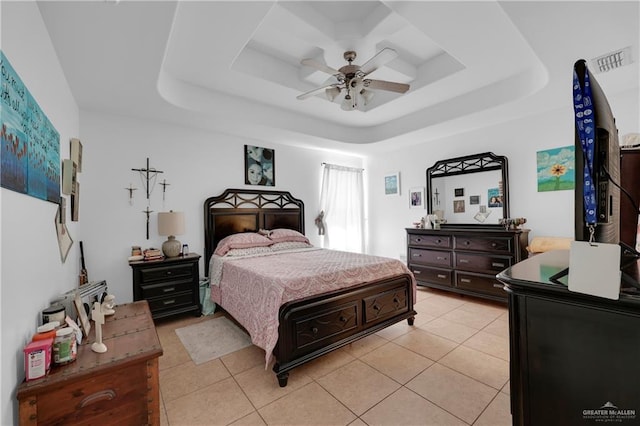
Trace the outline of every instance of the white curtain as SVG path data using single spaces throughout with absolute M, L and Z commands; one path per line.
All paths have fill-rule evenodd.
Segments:
M 325 233 L 324 247 L 332 249 L 362 253 L 364 249 L 364 194 L 363 173 L 362 169 L 339 166 L 324 163 L 320 207 L 324 214 Z

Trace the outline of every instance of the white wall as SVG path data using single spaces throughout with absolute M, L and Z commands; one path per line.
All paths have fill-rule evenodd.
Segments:
M 119 303 L 133 300 L 132 274 L 127 262 L 133 244 L 144 248 L 161 246 L 166 237 L 160 237 L 157 232 L 157 211 L 185 211 L 186 234 L 176 237 L 183 243 L 189 244 L 190 251 L 204 255 L 204 231 L 203 204 L 207 197 L 221 194 L 225 188 L 241 188 L 287 190 L 305 202 L 305 231 L 315 245 L 320 245 L 314 220 L 318 212 L 321 162 L 328 162 L 354 167 L 362 167 L 362 158 L 320 151 L 273 144 L 217 133 L 101 113 L 81 112 L 81 124 L 84 150 L 80 215 L 82 219 L 85 256 L 90 279 L 105 279 L 111 292 Z M 244 144 L 275 149 L 275 187 L 244 186 Z M 152 168 L 163 171 L 159 178 L 170 184 L 162 203 L 162 188 L 158 183 L 150 197 L 151 222 L 150 227 L 150 239 L 146 240 L 146 195 L 139 175 L 131 168 L 145 168 L 147 156 Z M 127 187 L 131 184 L 139 189 L 134 192 L 133 205 L 129 204 Z M 200 260 L 200 272 L 204 274 L 204 259 Z
M 1 264 L 1 372 L 0 425 L 17 424 L 17 403 L 15 391 L 18 384 L 24 379 L 23 348 L 30 340 L 40 322 L 40 313 L 57 295 L 76 286 L 79 268 L 77 244 L 73 245 L 65 263 L 61 263 L 54 222 L 58 205 L 1 188 L 2 259 Z M 69 139 L 79 136 L 79 111 L 66 82 L 35 2 L 1 2 L 2 50 L 42 110 L 60 134 L 60 159 L 69 158 Z M 79 223 L 72 222 L 67 208 L 67 225 L 74 241 L 81 239 Z
M 523 217 L 527 219 L 525 227 L 531 230 L 530 238 L 537 236 L 552 236 L 573 237 L 574 192 L 570 190 L 550 192 L 537 192 L 536 152 L 574 144 L 574 128 L 572 106 L 567 107 L 524 119 L 516 120 L 435 141 L 431 141 L 398 151 L 368 155 L 366 167 L 369 172 L 370 217 L 369 222 L 370 243 L 369 253 L 397 258 L 406 258 L 406 228 L 426 214 L 426 210 L 410 209 L 408 196 L 410 187 L 426 187 L 426 170 L 438 160 L 489 151 L 506 156 L 509 164 L 510 217 Z M 608 94 L 608 99 L 615 116 L 620 135 L 640 131 L 639 93 L 637 89 L 620 94 Z M 401 176 L 401 196 L 385 196 L 383 189 L 383 178 L 385 174 L 398 171 Z

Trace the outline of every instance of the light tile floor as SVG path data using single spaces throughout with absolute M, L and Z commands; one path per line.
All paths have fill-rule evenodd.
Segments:
M 509 404 L 509 358 L 508 311 L 505 305 L 419 287 L 415 308 L 418 313 L 413 327 L 404 321 L 291 371 L 287 387 L 280 388 L 274 373 L 264 365 L 264 351 L 252 346 L 200 365 L 194 365 L 174 330 L 212 317 L 182 317 L 157 323 L 157 328 L 164 352 L 160 360 L 161 425 L 177 426 L 232 424 L 237 425 L 299 425 L 308 424 L 343 425 L 512 425 Z

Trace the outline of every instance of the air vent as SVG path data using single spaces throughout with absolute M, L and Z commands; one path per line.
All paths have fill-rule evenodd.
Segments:
M 621 67 L 632 63 L 631 52 L 630 46 L 622 49 L 600 56 L 591 60 L 592 67 L 596 72 L 601 73 L 608 72 Z

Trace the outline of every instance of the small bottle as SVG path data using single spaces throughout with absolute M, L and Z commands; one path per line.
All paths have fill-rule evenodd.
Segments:
M 183 244 L 182 247 L 182 254 L 183 256 L 187 256 L 189 253 L 189 249 L 188 244 Z

